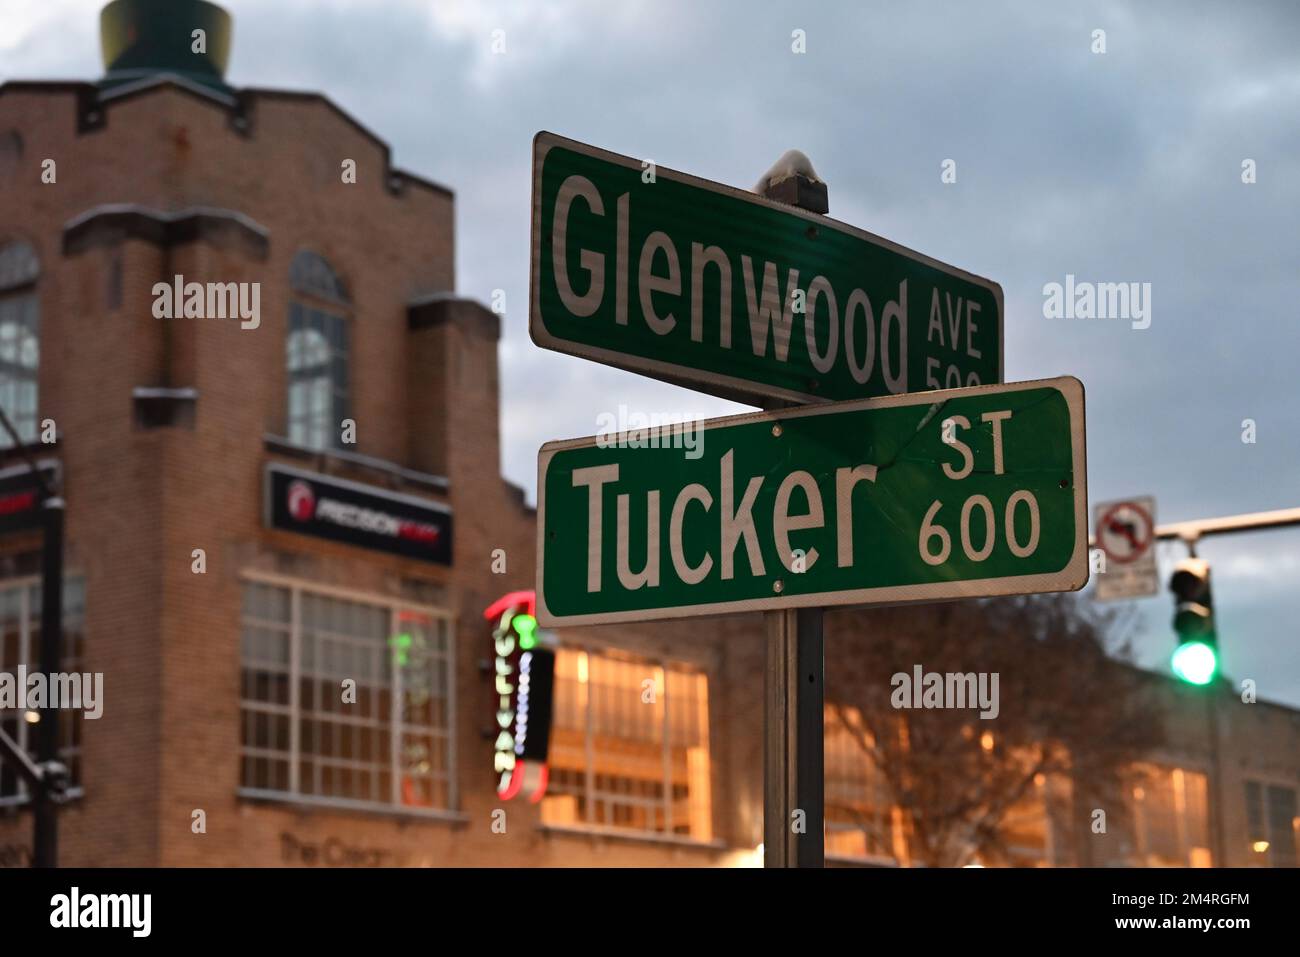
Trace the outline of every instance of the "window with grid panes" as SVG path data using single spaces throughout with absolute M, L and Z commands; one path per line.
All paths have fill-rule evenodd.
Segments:
M 39 669 L 41 606 L 41 586 L 39 578 L 0 580 L 0 670 L 16 676 L 19 665 L 25 665 L 29 672 Z M 81 672 L 84 649 L 84 579 L 69 575 L 64 582 L 63 640 L 59 671 L 66 674 Z M 59 711 L 60 758 L 70 770 L 70 789 L 79 790 L 81 786 L 81 745 L 83 714 L 78 708 Z M 37 739 L 37 723 L 28 719 L 37 716 L 13 709 L 0 709 L 0 727 L 34 758 Z M 30 798 L 26 786 L 5 762 L 0 761 L 0 806 L 25 802 Z
M 618 654 L 561 648 L 557 651 L 547 793 L 541 805 L 544 824 L 613 828 L 707 841 L 712 839 L 707 676 L 685 666 L 652 662 Z
M 0 403 L 24 444 L 36 442 L 38 428 L 37 399 L 40 349 L 39 344 L 39 308 L 36 285 L 39 274 L 39 264 L 33 248 L 20 240 L 0 244 Z M 13 446 L 13 442 L 6 430 L 0 430 L 0 448 Z
M 290 276 L 294 297 L 290 304 L 289 331 L 287 340 L 288 410 L 287 438 L 294 444 L 317 450 L 336 448 L 341 445 L 341 423 L 349 414 L 349 341 L 347 315 L 349 309 L 346 289 L 330 265 L 319 255 L 303 249 L 293 259 Z
M 455 803 L 452 747 L 451 628 L 443 615 L 397 603 L 336 595 L 304 586 L 252 581 L 245 584 L 242 635 L 241 791 L 260 796 L 388 808 L 449 810 Z

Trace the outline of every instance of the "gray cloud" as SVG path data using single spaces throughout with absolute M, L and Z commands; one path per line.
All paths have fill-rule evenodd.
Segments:
M 1007 373 L 1012 380 L 1073 373 L 1087 385 L 1090 498 L 1155 493 L 1166 521 L 1295 505 L 1300 481 L 1300 402 L 1295 398 L 1300 242 L 1300 7 L 1286 1 L 1235 6 L 1209 3 L 799 3 L 754 5 L 739 2 L 565 3 L 280 2 L 229 1 L 236 18 L 232 82 L 322 90 L 392 143 L 397 164 L 450 184 L 458 193 L 458 283 L 463 292 L 486 299 L 505 289 L 508 312 L 502 349 L 504 472 L 533 492 L 536 448 L 546 439 L 593 433 L 597 413 L 622 403 L 661 411 L 733 412 L 741 407 L 533 347 L 526 334 L 531 137 L 544 128 L 720 181 L 747 187 L 785 148 L 804 148 L 828 182 L 833 215 L 1002 282 L 1006 292 Z M 1235 563 L 1216 578 L 1228 659 L 1238 674 L 1268 674 L 1288 700 L 1300 702 L 1300 668 L 1293 653 L 1300 602 L 1286 578 L 1241 570 L 1246 556 L 1294 570 L 1295 534 L 1218 541 L 1206 555 Z M 97 76 L 92 3 L 52 2 L 60 17 L 0 47 L 7 76 Z M 1124 322 L 1044 320 L 1041 287 L 1070 273 L 1083 280 L 1152 282 L 1155 315 L 1150 330 L 1134 331 Z M 1144 603 L 1143 660 L 1161 662 L 1172 646 L 1167 595 Z M 1108 53 L 1089 52 L 1091 30 L 1106 29 Z M 958 162 L 958 183 L 940 184 L 940 162 Z M 1244 158 L 1258 162 L 1258 184 L 1239 182 Z M 1244 418 L 1258 421 L 1258 443 L 1239 441 Z M 808 53 L 790 53 L 790 32 L 806 30 Z M 504 29 L 507 53 L 491 55 L 492 29 Z

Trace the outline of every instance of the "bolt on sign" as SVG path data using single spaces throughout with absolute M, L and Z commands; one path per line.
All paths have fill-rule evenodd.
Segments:
M 1088 579 L 1084 392 L 1078 379 L 1066 378 L 897 396 L 714 419 L 703 423 L 701 456 L 687 459 L 680 448 L 597 437 L 547 443 L 539 454 L 539 620 L 545 625 L 579 625 L 814 606 L 881 604 L 1081 589 Z
M 542 132 L 534 138 L 534 158 L 530 333 L 538 345 L 753 404 L 775 399 L 799 402 L 852 399 L 1001 382 L 1003 369 L 1003 293 L 999 285 L 854 227 L 740 190 Z

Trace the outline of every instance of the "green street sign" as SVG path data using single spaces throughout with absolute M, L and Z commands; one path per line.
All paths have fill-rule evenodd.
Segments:
M 535 137 L 529 329 L 535 344 L 752 404 L 766 405 L 769 399 L 802 402 L 860 398 L 1001 382 L 1003 369 L 1003 293 L 997 284 L 845 224 L 739 190 L 542 132 Z
M 537 617 L 544 626 L 582 625 L 812 606 L 898 603 L 1080 589 L 1088 578 L 1083 386 L 1077 379 L 1067 378 L 922 393 L 727 417 L 666 428 L 547 443 L 539 452 Z

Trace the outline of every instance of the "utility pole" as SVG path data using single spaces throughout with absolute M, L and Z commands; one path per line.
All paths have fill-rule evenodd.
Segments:
M 34 811 L 33 866 L 45 868 L 56 867 L 58 858 L 58 826 L 57 811 L 68 783 L 68 768 L 58 760 L 59 714 L 52 694 L 47 693 L 39 715 L 37 734 L 37 759 L 35 763 L 0 730 L 0 756 L 12 763 L 31 793 Z M 29 468 L 41 492 L 41 522 L 43 529 L 42 569 L 42 605 L 38 667 L 50 686 L 60 670 L 62 627 L 64 500 L 46 479 L 2 408 L 0 408 L 0 422 Z
M 824 608 L 799 608 L 765 613 L 766 637 L 764 755 L 764 867 L 824 867 Z M 828 212 L 827 189 L 804 154 L 792 149 L 783 155 L 753 190 L 767 197 L 820 215 Z M 784 403 L 768 403 L 768 409 L 784 407 Z M 795 813 L 801 811 L 802 819 L 796 822 Z

